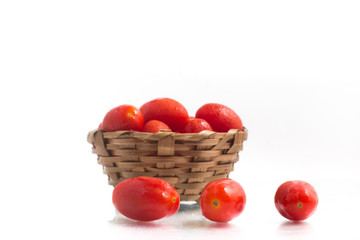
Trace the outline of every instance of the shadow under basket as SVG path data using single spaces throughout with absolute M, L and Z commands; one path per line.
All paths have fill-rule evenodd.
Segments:
M 157 177 L 165 180 L 173 186 L 179 192 L 181 201 L 198 201 L 202 190 L 208 183 L 214 180 L 224 178 L 228 178 L 230 173 L 234 169 L 234 165 L 239 159 L 239 152 L 243 147 L 243 142 L 247 139 L 248 133 L 247 129 L 243 127 L 243 130 L 232 129 L 224 133 L 209 131 L 203 131 L 199 133 L 177 133 L 165 131 L 161 131 L 157 133 L 151 133 L 132 131 L 127 131 L 107 132 L 102 130 L 96 129 L 90 132 L 87 139 L 93 146 L 92 152 L 98 155 L 98 163 L 103 166 L 103 171 L 108 177 L 108 184 L 115 186 L 120 182 L 129 178 L 141 176 Z

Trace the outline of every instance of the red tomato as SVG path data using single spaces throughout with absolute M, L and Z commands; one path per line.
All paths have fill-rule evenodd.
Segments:
M 102 130 L 102 127 L 103 123 L 101 122 L 98 127 L 98 129 Z
M 318 204 L 318 197 L 316 192 L 314 188 L 309 183 L 302 181 L 296 180 L 298 181 L 288 181 L 279 186 L 276 192 L 275 197 L 275 205 L 280 214 L 284 217 L 290 220 L 304 220 L 311 216 L 315 211 Z
M 213 131 L 213 130 L 209 123 L 203 119 L 195 118 L 189 118 L 189 120 L 185 126 L 182 132 L 187 133 L 198 133 L 204 130 L 208 130 Z
M 158 132 L 161 130 L 172 130 L 166 124 L 160 121 L 156 120 L 150 120 L 144 125 L 143 132 L 157 133 Z
M 164 180 L 158 178 L 148 177 L 135 177 L 122 181 L 116 185 L 113 191 L 112 200 L 115 207 L 120 213 L 129 218 L 140 221 L 151 221 L 171 216 L 177 212 L 180 206 L 180 200 L 178 191 Z
M 245 206 L 246 202 L 246 196 L 244 191 L 241 185 L 237 182 L 233 180 L 229 179 L 218 179 L 220 180 L 215 180 L 206 185 L 200 197 L 200 207 L 203 215 L 210 220 L 218 222 L 227 222 L 238 216 L 243 210 Z
M 178 102 L 172 99 L 168 98 L 159 98 L 148 102 L 143 105 L 140 109 L 144 116 L 145 123 L 151 120 L 158 120 L 163 122 L 169 126 L 173 131 L 177 131 L 183 128 L 187 122 L 188 118 L 188 113 L 185 107 Z
M 133 106 L 129 105 L 121 105 L 119 106 L 114 108 L 109 111 L 105 116 L 103 120 L 102 127 L 103 130 L 108 131 L 131 130 L 137 131 L 141 131 L 143 127 L 144 123 L 144 119 L 142 114 L 140 110 Z
M 226 132 L 230 130 L 231 129 L 238 129 L 242 130 L 243 126 L 242 122 L 240 118 L 233 110 L 226 106 L 220 104 L 214 103 L 209 103 L 204 105 L 198 109 L 195 116 L 196 118 L 200 118 L 206 120 L 212 127 L 214 131 L 219 132 Z

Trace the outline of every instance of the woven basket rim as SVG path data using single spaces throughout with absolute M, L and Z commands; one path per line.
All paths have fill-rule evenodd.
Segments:
M 114 136 L 118 135 L 135 134 L 139 134 L 139 136 L 146 137 L 154 136 L 162 134 L 165 135 L 172 134 L 176 136 L 196 136 L 203 135 L 205 134 L 210 136 L 214 134 L 220 135 L 233 134 L 234 134 L 239 131 L 243 133 L 244 135 L 244 140 L 247 140 L 248 133 L 248 129 L 244 126 L 242 130 L 238 129 L 231 129 L 227 132 L 218 132 L 209 130 L 205 130 L 198 133 L 184 133 L 176 132 L 165 130 L 160 130 L 159 132 L 155 133 L 145 132 L 130 130 L 111 131 L 107 131 L 100 129 L 96 128 L 89 132 L 88 137 L 88 143 L 92 143 L 90 139 L 89 138 L 91 134 L 97 131 L 99 131 L 103 132 L 106 136 L 110 136 L 114 135 Z
M 185 135 L 196 135 L 201 133 L 201 132 L 197 133 L 188 133 L 174 132 L 170 130 L 160 130 L 159 132 L 155 133 L 146 132 L 131 130 L 126 130 L 112 131 L 108 131 L 96 128 L 96 129 L 93 130 L 97 130 L 105 132 L 111 132 L 115 133 L 120 132 L 134 132 L 145 133 L 150 135 L 159 133 L 160 132 L 166 132 L 178 134 Z M 203 130 L 202 132 L 208 132 L 217 133 L 221 133 L 225 134 L 232 130 L 238 130 L 244 132 L 248 132 L 248 129 L 245 127 L 242 128 L 244 129 L 231 129 L 227 132 L 219 132 L 208 130 Z

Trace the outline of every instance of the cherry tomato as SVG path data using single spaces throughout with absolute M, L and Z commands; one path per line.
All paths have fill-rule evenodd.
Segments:
M 241 185 L 237 182 L 233 180 L 229 179 L 218 179 L 220 180 L 215 180 L 206 185 L 201 194 L 200 199 L 200 207 L 203 215 L 210 220 L 217 222 L 226 222 L 230 221 L 239 215 L 243 210 L 245 206 L 246 202 L 246 196 L 244 191 Z
M 219 132 L 226 132 L 230 130 L 231 129 L 238 129 L 242 130 L 243 126 L 242 122 L 240 118 L 233 110 L 226 106 L 220 104 L 214 103 L 209 103 L 204 105 L 198 109 L 195 116 L 196 118 L 200 118 L 206 120 L 212 127 L 214 131 Z
M 98 127 L 98 129 L 102 130 L 102 127 L 103 123 L 101 122 Z
M 137 131 L 141 131 L 143 127 L 144 123 L 144 119 L 142 114 L 140 110 L 133 106 L 129 105 L 121 105 L 119 106 L 114 108 L 109 111 L 105 116 L 103 120 L 102 127 L 103 130 L 108 131 L 131 130 Z
M 182 132 L 187 133 L 198 133 L 204 130 L 208 130 L 213 131 L 213 130 L 209 123 L 203 119 L 195 118 L 189 118 L 189 120 L 185 126 Z
M 150 101 L 144 104 L 140 109 L 144 116 L 145 123 L 151 120 L 158 120 L 163 122 L 169 126 L 173 131 L 179 131 L 184 127 L 187 122 L 188 118 L 188 113 L 185 107 L 178 102 L 172 99 L 168 98 L 159 98 Z
M 180 206 L 180 199 L 178 191 L 164 180 L 158 178 L 148 177 L 135 177 L 122 181 L 116 185 L 113 191 L 112 200 L 115 207 L 121 214 L 131 219 L 141 221 L 151 221 L 171 216 L 177 212 Z
M 315 211 L 318 204 L 318 197 L 316 192 L 312 185 L 304 181 L 297 180 L 295 181 L 288 181 L 280 185 L 276 192 L 274 200 L 275 200 L 275 205 L 280 214 L 284 217 L 290 220 L 304 220 L 311 216 Z
M 143 132 L 157 133 L 158 132 L 161 130 L 172 130 L 169 127 L 169 126 L 162 122 L 157 120 L 150 120 L 144 125 Z

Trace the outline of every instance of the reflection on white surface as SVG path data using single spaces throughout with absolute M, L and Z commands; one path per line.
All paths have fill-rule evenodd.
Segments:
M 298 239 L 307 238 L 313 234 L 314 230 L 311 224 L 305 221 L 285 221 L 278 227 L 277 231 L 277 235 L 280 236 L 288 238 L 292 238 L 296 237 Z
M 228 223 L 218 223 L 210 221 L 203 217 L 198 204 L 192 204 L 182 203 L 178 212 L 174 215 L 170 217 L 151 222 L 141 222 L 132 220 L 125 217 L 116 211 L 113 219 L 109 221 L 110 225 L 122 234 L 122 236 L 130 236 L 134 239 L 152 239 L 152 236 L 156 236 L 156 239 L 169 239 L 170 235 L 172 240 L 192 238 L 190 239 L 241 239 L 239 238 L 253 239 L 267 237 L 267 239 L 312 239 L 316 236 L 314 233 L 314 228 L 312 224 L 306 221 L 289 221 L 285 220 L 281 221 L 268 222 L 263 219 L 259 218 L 241 219 L 241 216 Z

